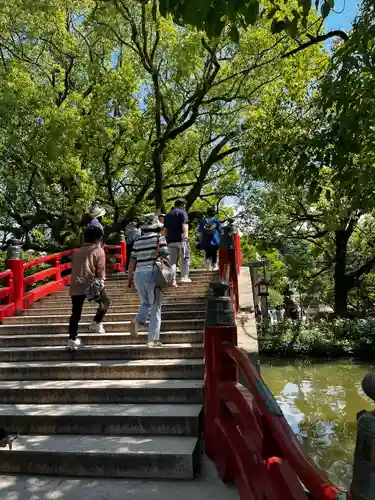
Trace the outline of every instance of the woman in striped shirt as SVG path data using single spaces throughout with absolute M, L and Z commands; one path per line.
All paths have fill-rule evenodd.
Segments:
M 128 272 L 128 287 L 132 289 L 134 280 L 141 302 L 141 305 L 135 319 L 131 322 L 130 331 L 132 337 L 136 337 L 140 326 L 146 324 L 148 317 L 150 317 L 148 332 L 148 347 L 162 347 L 160 340 L 161 313 L 162 301 L 162 291 L 156 286 L 155 281 L 154 265 L 156 260 L 159 255 L 168 256 L 169 254 L 166 240 L 161 234 L 161 230 L 163 226 L 159 221 L 157 215 L 151 214 L 147 214 L 141 227 L 142 235 L 134 243 L 133 249 L 130 258 L 130 262 Z

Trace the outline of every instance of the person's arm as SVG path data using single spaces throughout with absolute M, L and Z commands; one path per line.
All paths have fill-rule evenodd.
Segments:
M 183 217 L 184 217 L 183 222 L 183 238 L 187 240 L 188 238 L 189 229 L 188 222 L 189 222 L 187 213 L 185 210 Z
M 134 244 L 130 257 L 130 260 L 128 270 L 128 287 L 131 288 L 133 287 L 134 277 L 134 273 L 136 268 L 137 258 L 137 241 L 135 241 Z
M 134 278 L 134 274 L 136 266 L 136 260 L 131 259 L 129 263 L 128 272 L 128 287 L 131 288 L 133 287 Z
M 159 241 L 159 251 L 160 255 L 164 257 L 169 258 L 169 252 L 166 240 L 164 236 L 160 236 Z
M 102 288 L 104 288 L 104 284 L 106 277 L 106 257 L 105 252 L 103 248 L 100 248 L 100 253 L 99 251 L 97 256 L 96 263 L 96 271 L 95 269 L 96 278 L 100 280 Z

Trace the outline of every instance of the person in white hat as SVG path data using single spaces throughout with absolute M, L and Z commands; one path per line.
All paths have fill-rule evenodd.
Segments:
M 91 227 L 95 226 L 100 228 L 102 232 L 104 238 L 104 229 L 102 224 L 101 224 L 103 216 L 105 215 L 106 211 L 105 209 L 96 205 L 94 205 L 89 208 L 88 213 L 90 220 L 87 226 L 87 227 Z
M 140 326 L 145 325 L 149 316 L 148 339 L 148 347 L 162 347 L 160 340 L 161 315 L 162 299 L 163 292 L 160 288 L 156 286 L 155 279 L 154 265 L 156 260 L 159 255 L 165 256 L 169 255 L 167 243 L 165 237 L 161 235 L 162 225 L 155 214 L 147 214 L 141 226 L 142 234 L 134 243 L 133 249 L 130 258 L 130 262 L 128 272 L 128 287 L 133 288 L 133 278 L 140 298 L 141 304 L 140 308 L 135 318 L 130 325 L 130 333 L 132 337 L 136 337 Z

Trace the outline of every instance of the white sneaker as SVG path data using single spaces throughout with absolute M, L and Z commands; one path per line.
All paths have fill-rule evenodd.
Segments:
M 98 323 L 94 321 L 93 321 L 89 327 L 89 331 L 95 333 L 103 334 L 106 333 L 103 323 Z
M 190 283 L 193 281 L 188 277 L 181 277 L 181 282 L 184 283 Z
M 210 261 L 206 261 L 205 264 L 205 268 L 207 271 L 211 271 L 212 270 L 212 266 Z
M 149 341 L 151 342 L 147 342 L 147 346 L 151 348 L 159 348 L 163 347 L 163 346 L 162 342 L 158 341 Z
M 171 286 L 177 288 L 178 285 L 177 284 L 176 280 L 173 281 Z
M 71 350 L 75 350 L 79 349 L 82 345 L 82 342 L 80 338 L 74 339 L 76 340 L 69 339 L 67 344 L 66 349 Z
M 218 265 L 216 263 L 212 268 L 213 271 L 218 271 L 219 269 Z
M 131 338 L 137 338 L 138 336 L 138 330 L 140 325 L 137 323 L 135 319 L 130 323 L 129 328 L 129 330 Z

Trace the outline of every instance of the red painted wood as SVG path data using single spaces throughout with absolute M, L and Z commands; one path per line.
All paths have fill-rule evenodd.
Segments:
M 52 276 L 56 276 L 58 272 L 58 268 L 56 267 L 53 267 L 46 269 L 33 274 L 24 278 L 24 283 L 25 287 L 27 287 Z M 59 272 L 60 274 L 60 269 Z

